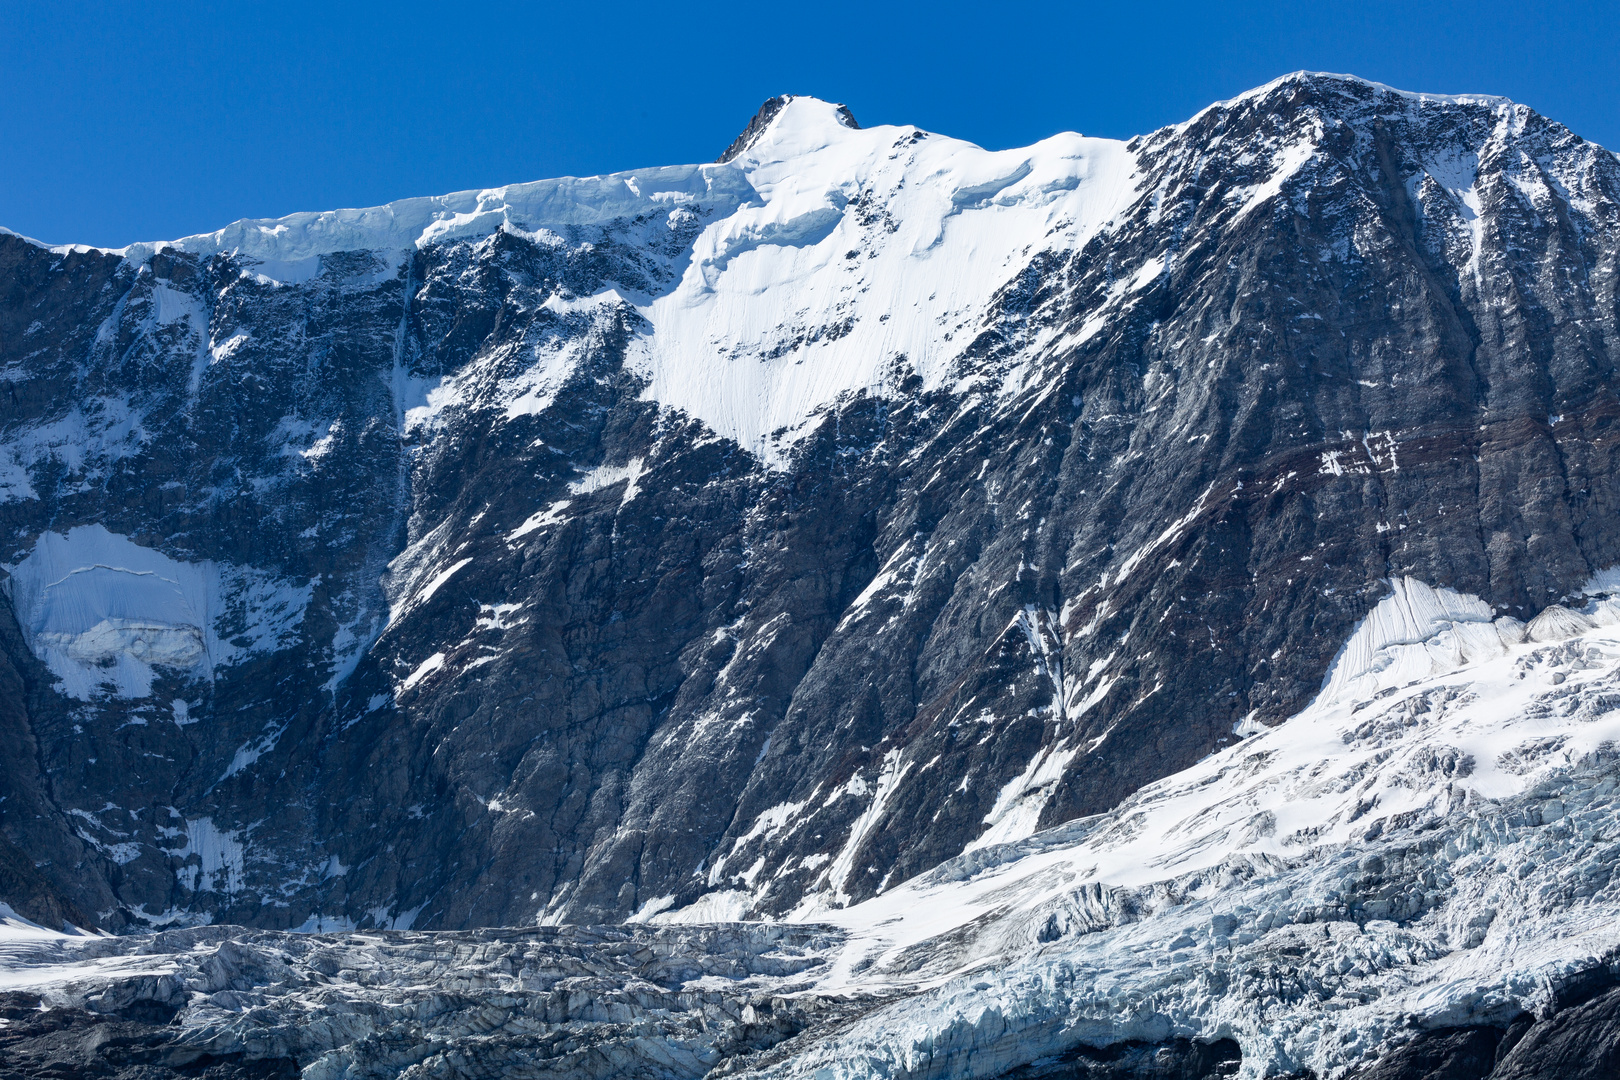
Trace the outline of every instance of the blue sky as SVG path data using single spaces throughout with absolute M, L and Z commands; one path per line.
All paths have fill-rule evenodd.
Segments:
M 768 95 L 803 92 L 846 102 L 863 124 L 909 123 L 997 148 L 1025 144 L 1064 129 L 1121 138 L 1186 118 L 1203 106 L 1299 68 L 1350 72 L 1412 90 L 1500 93 L 1526 103 L 1595 141 L 1620 149 L 1620 2 L 1498 2 L 1131 3 L 681 3 L 391 3 L 57 3 L 0 1 L 0 224 L 43 240 L 117 245 L 211 230 L 235 219 L 347 206 L 553 176 L 713 159 Z

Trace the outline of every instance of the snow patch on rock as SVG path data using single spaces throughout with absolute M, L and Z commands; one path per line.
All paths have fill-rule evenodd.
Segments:
M 209 817 L 185 822 L 186 843 L 174 856 L 185 861 L 176 872 L 176 878 L 183 887 L 192 892 L 204 891 L 235 893 L 243 889 L 244 851 L 239 830 L 220 830 Z
M 213 563 L 178 561 L 95 524 L 41 535 L 29 555 L 9 569 L 11 595 L 27 644 L 59 680 L 58 689 L 72 698 L 88 701 L 105 694 L 131 699 L 149 697 L 159 669 L 210 680 L 217 669 L 252 654 L 281 649 L 294 641 L 313 587 L 280 581 L 262 571 Z
M 1401 685 L 1472 662 L 1503 655 L 1509 645 L 1517 644 L 1523 638 L 1523 625 L 1513 618 L 1496 619 L 1494 609 L 1476 597 L 1445 588 L 1435 588 L 1408 576 L 1392 580 L 1392 592 L 1360 623 L 1340 651 L 1325 678 L 1318 704 L 1323 706 L 1355 698 L 1368 698 L 1384 689 Z

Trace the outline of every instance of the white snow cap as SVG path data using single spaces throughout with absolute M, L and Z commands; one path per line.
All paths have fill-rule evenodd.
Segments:
M 757 197 L 703 230 L 679 286 L 642 309 L 654 331 L 642 339 L 638 361 L 649 380 L 649 397 L 699 417 L 716 430 L 772 461 L 829 405 L 849 392 L 879 392 L 914 373 L 928 389 L 959 385 L 955 362 L 985 323 L 987 300 L 1043 249 L 1083 244 L 1132 201 L 1135 158 L 1121 143 L 1065 133 L 1023 149 L 996 152 L 908 127 L 850 128 L 835 104 L 803 97 L 789 100 L 759 135 L 730 163 L 742 171 Z
M 564 178 L 353 209 L 238 222 L 212 233 L 120 249 L 137 262 L 164 248 L 205 255 L 235 253 L 255 261 L 276 281 L 302 281 L 314 275 L 322 256 L 353 249 L 392 253 L 504 230 L 557 243 L 571 231 L 662 219 L 703 223 L 689 252 L 664 257 L 676 285 L 652 297 L 616 284 L 591 300 L 602 307 L 631 304 L 645 319 L 629 360 L 649 382 L 648 398 L 690 414 L 773 463 L 844 394 L 884 391 L 915 373 L 927 389 L 972 387 L 955 363 L 986 321 L 989 300 L 1042 250 L 1084 244 L 1133 200 L 1135 156 L 1121 142 L 1061 134 L 1026 148 L 994 152 L 907 126 L 851 127 L 841 106 L 809 97 L 789 98 L 743 150 L 727 163 L 665 167 L 587 178 Z M 457 393 L 445 392 L 442 405 L 454 406 Z

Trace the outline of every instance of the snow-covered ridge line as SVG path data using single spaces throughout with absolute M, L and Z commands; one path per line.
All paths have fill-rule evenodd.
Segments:
M 1258 99 L 1289 83 L 1307 81 L 1335 81 L 1364 86 L 1381 92 L 1393 94 L 1410 100 L 1454 104 L 1512 105 L 1512 100 L 1504 96 L 1484 94 L 1444 94 L 1403 90 L 1392 86 L 1350 74 L 1312 71 L 1303 69 L 1280 76 L 1263 85 L 1244 92 L 1229 99 L 1215 102 L 1199 114 L 1214 108 L 1229 108 L 1246 101 Z
M 349 250 L 403 249 L 461 237 L 483 235 L 509 223 L 530 229 L 598 225 L 646 211 L 661 202 L 669 206 L 691 203 L 722 205 L 752 194 L 736 168 L 729 162 L 655 167 L 584 177 L 562 177 L 399 200 L 369 207 L 298 212 L 274 218 L 240 219 L 214 231 L 174 239 L 138 242 L 116 249 L 83 244 L 50 245 L 0 226 L 0 232 L 60 253 L 98 251 L 140 261 L 164 249 L 207 255 L 231 252 L 273 261 L 290 261 Z M 1229 108 L 1264 96 L 1293 81 L 1330 80 L 1356 84 L 1413 100 L 1457 104 L 1513 105 L 1507 97 L 1485 94 L 1446 94 L 1407 91 L 1349 74 L 1299 70 L 1204 108 L 1191 119 L 1170 127 L 1184 127 L 1213 109 Z M 811 97 L 791 96 L 787 104 L 810 102 L 827 105 Z M 882 126 L 869 130 L 892 132 L 916 129 Z M 753 152 L 761 140 L 757 136 L 743 152 Z M 1034 146 L 1002 152 L 1015 154 Z
M 647 397 L 696 417 L 772 463 L 782 460 L 782 447 L 815 427 L 819 412 L 847 393 L 878 392 L 917 374 L 929 390 L 952 386 L 965 376 L 952 366 L 986 325 L 996 292 L 1044 249 L 1075 249 L 1116 221 L 1137 195 L 1136 158 L 1121 142 L 1063 133 L 1023 149 L 995 151 L 906 127 L 850 128 L 839 106 L 800 96 L 788 100 L 732 161 L 553 180 L 390 203 L 385 206 L 237 222 L 219 231 L 167 242 L 135 244 L 114 253 L 140 263 L 159 250 L 238 256 L 273 282 L 299 283 L 319 274 L 321 257 L 343 251 L 395 252 L 506 231 L 543 245 L 613 244 L 662 269 L 651 296 L 636 289 L 607 289 L 592 305 L 632 304 L 643 328 L 626 359 L 647 381 Z M 439 394 L 448 408 L 466 396 L 453 372 Z
M 573 313 L 634 311 L 639 319 L 625 361 L 646 383 L 645 397 L 701 420 L 776 468 L 837 402 L 852 395 L 887 396 L 916 376 L 924 392 L 989 390 L 1005 401 L 1052 389 L 1031 359 L 1071 351 L 1104 330 L 1168 272 L 1174 257 L 1161 253 L 1123 275 L 1080 327 L 1061 321 L 1039 328 L 995 363 L 965 359 L 976 340 L 1008 334 L 995 297 L 1046 253 L 1075 252 L 1119 226 L 1144 195 L 1143 157 L 1154 138 L 1123 142 L 1063 133 L 1024 148 L 994 151 L 906 126 L 851 127 L 841 106 L 807 97 L 785 98 L 729 161 L 549 180 L 350 209 L 237 222 L 215 232 L 116 250 L 137 263 L 162 250 L 240 257 L 273 282 L 302 282 L 318 274 L 323 256 L 354 249 L 381 252 L 396 273 L 402 251 L 506 231 L 543 245 L 614 244 L 659 270 L 635 289 L 615 281 L 593 298 L 557 297 Z M 1299 142 L 1249 194 L 1244 213 L 1274 198 L 1317 148 Z M 503 393 L 562 384 L 578 359 L 577 347 L 547 354 L 533 376 L 505 380 Z M 447 373 L 428 401 L 432 412 L 490 399 L 480 386 L 465 370 Z M 1295 81 L 1323 80 L 1400 93 L 1350 76 L 1295 73 L 1210 108 L 1233 108 Z M 1502 98 L 1416 94 L 1410 100 L 1502 106 Z M 551 399 L 548 391 L 530 394 L 534 407 L 504 401 L 508 411 L 533 412 Z M 1192 122 L 1161 130 L 1167 137 Z
M 604 225 L 625 218 L 697 204 L 731 210 L 753 194 L 738 169 L 710 164 L 651 168 L 586 178 L 565 177 L 427 197 L 408 198 L 373 207 L 297 213 L 274 219 L 242 219 L 215 231 L 167 241 L 140 242 L 121 248 L 102 249 L 86 245 L 49 246 L 54 252 L 102 251 L 139 262 L 164 249 L 203 255 L 234 253 L 272 262 L 294 262 L 327 254 L 358 250 L 401 250 L 464 237 L 485 235 L 507 226 L 529 232 Z

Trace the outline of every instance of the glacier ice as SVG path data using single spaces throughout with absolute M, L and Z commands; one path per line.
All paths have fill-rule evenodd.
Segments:
M 1523 636 L 1516 619 L 1497 620 L 1493 609 L 1478 598 L 1403 576 L 1392 581 L 1392 594 L 1381 601 L 1357 627 L 1332 664 L 1324 680 L 1321 704 L 1373 695 L 1379 691 L 1455 667 L 1464 662 L 1498 656 Z
M 9 569 L 11 597 L 27 644 L 58 679 L 61 692 L 86 702 L 109 690 L 117 697 L 136 699 L 150 696 L 158 668 L 204 680 L 245 654 L 281 648 L 296 631 L 312 588 L 280 581 L 259 571 L 212 563 L 178 561 L 96 524 L 41 534 L 30 553 Z
M 1592 616 L 1612 599 L 1599 590 L 1568 637 L 1543 642 L 1507 628 L 1478 599 L 1402 578 L 1356 630 L 1341 657 L 1342 681 L 1298 715 L 1139 792 L 1109 812 L 966 853 L 862 903 L 837 909 L 811 899 L 782 924 L 692 925 L 745 916 L 751 896 L 733 889 L 674 910 L 664 897 L 639 913 L 652 926 L 415 933 L 315 919 L 313 937 L 216 927 L 116 939 L 50 933 L 0 912 L 0 984 L 81 1008 L 113 1008 L 143 995 L 176 1002 L 178 1036 L 221 1053 L 253 1047 L 315 1062 L 306 1075 L 384 1076 L 441 1054 L 525 1054 L 522 1033 L 555 1021 L 561 1000 L 604 1003 L 598 1019 L 567 1013 L 569 1038 L 619 1038 L 653 1008 L 662 1036 L 613 1044 L 618 1065 L 679 1051 L 691 1076 L 735 1052 L 743 1075 L 844 1080 L 989 1077 L 1039 1057 L 1130 1040 L 1235 1040 L 1246 1080 L 1307 1070 L 1334 1079 L 1432 1026 L 1496 1024 L 1545 1011 L 1564 985 L 1620 952 L 1620 766 L 1620 627 Z M 241 863 L 240 839 L 203 821 L 186 821 L 187 850 L 199 856 L 187 872 L 230 884 Z M 746 1042 L 767 1005 L 794 1023 L 757 1044 Z M 656 987 L 618 965 L 673 964 Z M 370 1037 L 382 1029 L 412 1033 L 379 1058 Z M 667 1042 L 699 1013 L 706 1043 Z M 472 1015 L 494 1031 L 487 1040 L 463 1042 Z M 1476 628 L 1489 647 L 1459 645 L 1457 627 Z M 578 964 L 597 973 L 590 982 L 563 973 Z
M 213 631 L 213 616 L 218 604 L 218 577 L 210 565 L 178 562 L 96 525 L 75 527 L 66 534 L 43 533 L 29 556 L 11 568 L 12 596 L 28 645 L 61 681 L 64 693 L 89 701 L 103 684 L 110 683 L 120 697 L 141 698 L 150 694 L 156 666 L 189 670 L 205 677 L 221 647 Z

